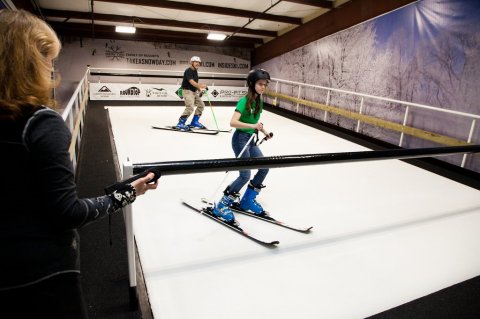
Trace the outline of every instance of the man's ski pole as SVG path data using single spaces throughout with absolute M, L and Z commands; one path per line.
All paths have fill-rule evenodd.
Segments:
M 208 86 L 206 89 L 206 93 L 207 99 L 209 103 L 210 108 L 213 116 L 214 120 L 215 123 L 218 131 L 221 129 L 219 128 L 215 114 L 210 100 L 209 97 L 208 90 Z

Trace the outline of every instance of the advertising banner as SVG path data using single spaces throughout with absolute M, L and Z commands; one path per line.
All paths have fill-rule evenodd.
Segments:
M 181 86 L 174 84 L 148 84 L 140 83 L 136 84 L 122 83 L 90 83 L 90 100 L 129 100 L 152 101 L 182 101 L 182 95 Z M 208 91 L 204 90 L 202 98 L 203 101 L 208 101 L 208 97 L 212 101 L 231 101 L 235 102 L 247 94 L 247 87 L 219 86 L 209 86 Z

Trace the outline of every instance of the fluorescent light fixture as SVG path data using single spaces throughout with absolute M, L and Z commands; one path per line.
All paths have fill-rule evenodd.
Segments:
M 132 34 L 136 32 L 136 28 L 132 26 L 116 26 L 115 31 L 121 33 L 132 33 Z
M 207 37 L 207 39 L 218 41 L 223 41 L 226 37 L 226 35 L 221 33 L 214 33 L 210 32 Z

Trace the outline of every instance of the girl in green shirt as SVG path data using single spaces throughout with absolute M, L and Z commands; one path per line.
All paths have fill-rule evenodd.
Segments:
M 263 108 L 263 103 L 262 96 L 270 79 L 269 73 L 262 69 L 255 69 L 250 72 L 247 78 L 248 92 L 246 96 L 239 100 L 231 120 L 230 125 L 236 129 L 232 137 L 232 147 L 236 157 L 238 157 L 244 148 L 241 158 L 257 157 L 264 157 L 258 146 L 250 138 L 256 131 L 260 131 L 265 135 L 267 139 L 271 138 L 270 134 L 259 121 Z M 255 199 L 261 189 L 266 186 L 262 184 L 268 173 L 269 169 L 259 169 L 251 181 L 251 170 L 241 170 L 238 177 L 225 189 L 224 195 L 217 205 L 213 208 L 213 214 L 230 223 L 234 223 L 235 219 L 231 209 L 231 205 L 237 205 L 241 210 L 250 211 L 260 216 L 266 214 L 263 208 Z M 249 182 L 248 186 L 240 202 L 238 202 L 240 195 L 239 193 L 243 186 Z M 251 142 L 246 146 L 249 141 Z

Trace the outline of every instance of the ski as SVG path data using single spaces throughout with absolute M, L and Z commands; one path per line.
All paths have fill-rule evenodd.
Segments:
M 229 208 L 234 212 L 243 214 L 252 217 L 256 218 L 260 220 L 272 223 L 276 225 L 280 226 L 296 231 L 304 233 L 309 233 L 313 226 L 303 228 L 301 227 L 295 227 L 287 224 L 270 216 L 271 215 L 267 212 L 268 213 L 264 216 L 260 216 L 256 215 L 253 213 L 246 211 L 243 210 L 238 207 L 238 203 L 234 203 L 232 207 Z M 203 197 L 201 201 L 212 206 L 213 204 Z
M 234 231 L 262 245 L 269 247 L 276 247 L 279 243 L 279 241 L 264 241 L 252 235 L 251 235 L 241 228 L 237 222 L 229 223 L 216 216 L 212 214 L 212 210 L 210 207 L 204 208 L 200 208 L 186 201 L 181 201 L 184 205 L 205 216 L 216 221 L 221 224 Z
M 232 132 L 232 129 L 226 130 L 220 130 L 208 129 L 204 128 L 206 129 L 200 129 L 198 130 L 204 131 L 219 132 L 229 133 Z
M 162 127 L 152 126 L 153 129 L 158 129 L 162 130 L 175 131 L 185 133 L 191 133 L 207 135 L 216 135 L 220 132 L 216 131 L 212 131 L 198 130 L 194 130 L 190 129 L 187 131 L 183 131 L 178 129 L 173 126 L 168 126 Z M 203 131 L 205 132 L 202 132 Z
M 209 135 L 216 135 L 221 132 L 227 132 L 227 133 L 232 131 L 231 129 L 229 130 L 222 130 L 202 129 L 190 129 L 187 131 L 183 131 L 178 129 L 174 126 L 166 126 L 164 127 L 152 126 L 153 129 L 167 130 L 172 131 L 177 131 L 187 133 L 193 133 Z

